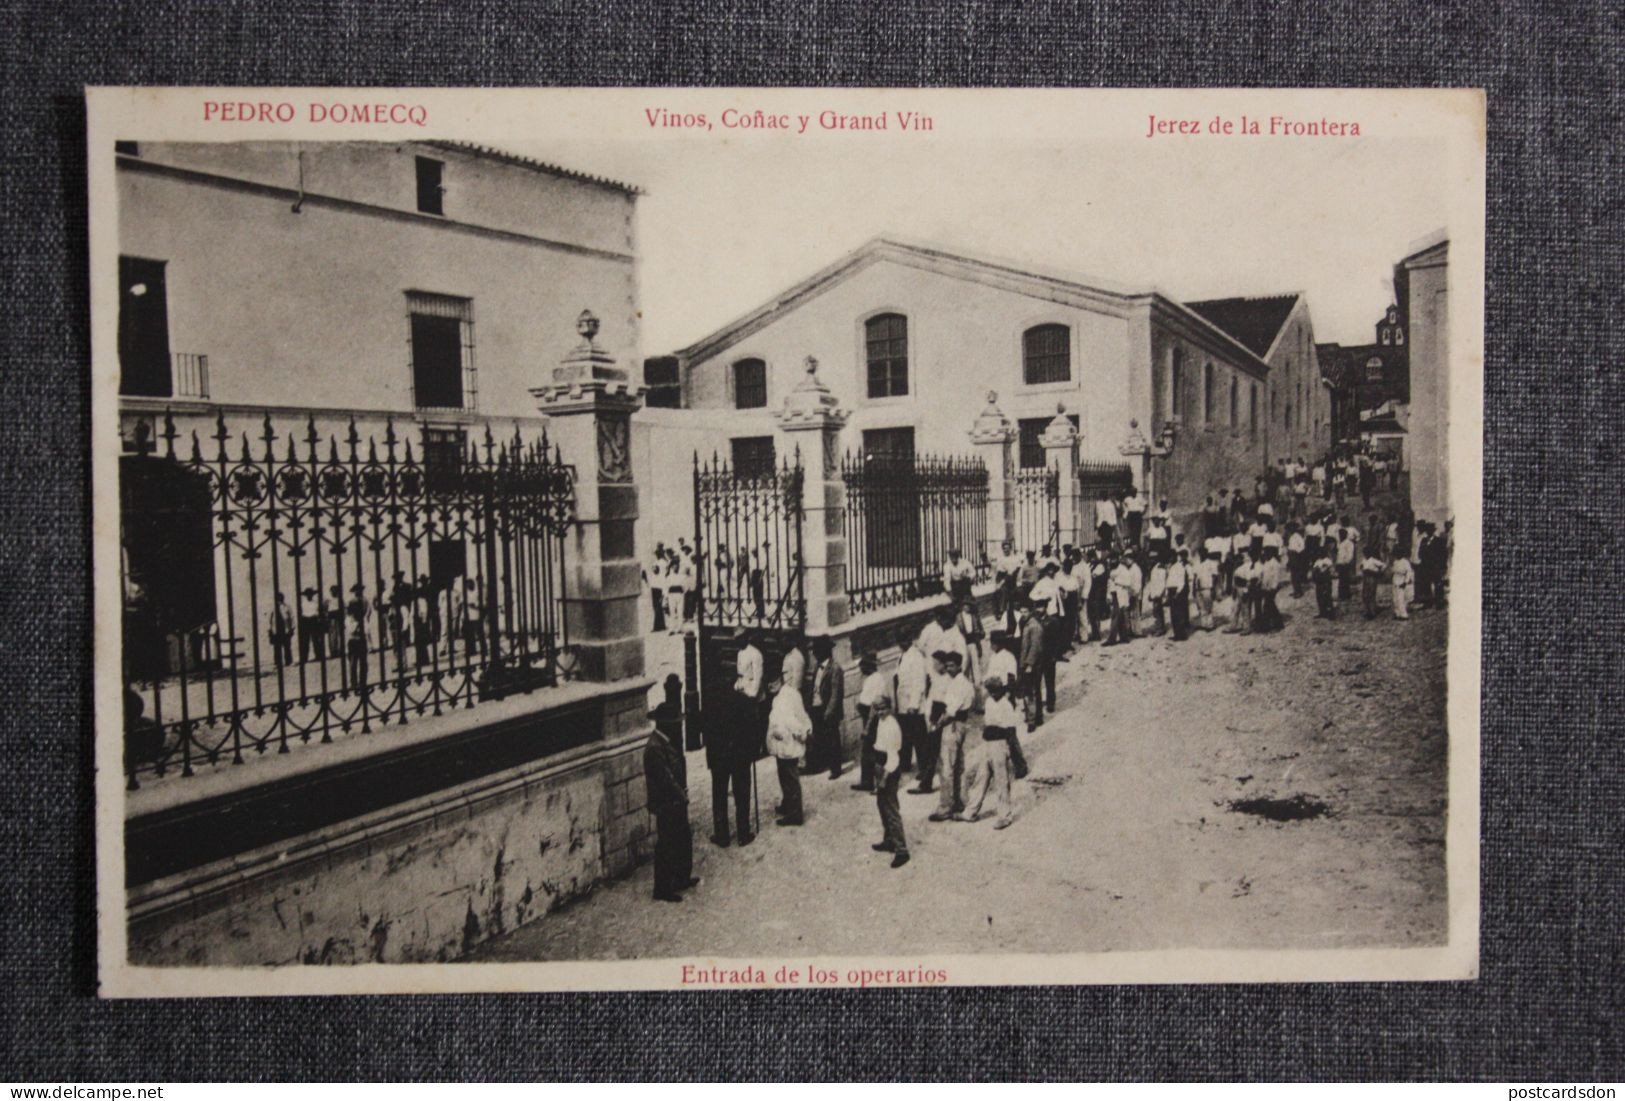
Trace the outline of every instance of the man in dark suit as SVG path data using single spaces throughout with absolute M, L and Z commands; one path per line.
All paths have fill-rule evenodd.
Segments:
M 742 847 L 752 843 L 754 763 L 762 752 L 765 690 L 764 657 L 759 647 L 760 631 L 753 629 L 746 632 L 744 644 L 736 655 L 736 676 L 733 692 L 707 710 L 705 732 L 706 758 L 712 781 L 713 843 L 724 848 L 730 844 L 728 809 L 730 789 L 734 806 L 738 844 Z
M 811 716 L 814 724 L 813 744 L 818 747 L 818 765 L 828 767 L 830 779 L 836 779 L 841 775 L 844 755 L 841 735 L 844 718 L 844 670 L 834 658 L 833 642 L 827 637 L 821 637 L 813 641 L 812 649 L 816 665 L 813 681 Z
M 692 875 L 692 834 L 689 819 L 686 762 L 682 748 L 681 684 L 676 674 L 669 674 L 664 683 L 665 700 L 648 714 L 654 723 L 643 757 L 648 807 L 656 822 L 653 898 L 670 902 L 682 902 L 681 891 L 697 885 L 699 880 Z

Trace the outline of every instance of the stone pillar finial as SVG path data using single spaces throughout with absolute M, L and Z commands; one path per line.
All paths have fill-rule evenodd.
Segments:
M 997 405 L 998 395 L 996 390 L 988 390 L 986 403 L 973 423 L 969 433 L 972 444 L 996 444 L 1004 442 L 1014 437 L 1018 431 L 1013 421 Z
M 583 339 L 580 350 L 596 350 L 594 339 L 600 328 L 600 320 L 588 309 L 583 309 L 576 322 L 576 329 Z
M 630 418 L 639 407 L 646 388 L 633 382 L 611 353 L 595 343 L 601 321 L 586 308 L 577 316 L 574 328 L 581 339 L 552 370 L 550 381 L 530 390 L 539 411 L 549 418 L 549 435 L 578 471 L 576 519 L 570 538 L 566 583 L 562 600 L 567 628 L 581 658 L 581 674 L 588 680 L 616 680 L 643 675 L 643 640 L 637 628 L 640 587 L 634 532 L 638 511 L 638 488 L 635 483 Z

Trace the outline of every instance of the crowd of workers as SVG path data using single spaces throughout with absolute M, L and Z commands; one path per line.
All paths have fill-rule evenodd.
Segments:
M 976 567 L 956 549 L 941 571 L 947 600 L 924 627 L 904 626 L 895 635 L 900 658 L 889 674 L 881 672 L 876 653 L 860 653 L 857 710 L 862 729 L 854 788 L 875 794 L 882 836 L 872 847 L 899 869 L 911 860 L 898 801 L 906 774 L 914 774 L 910 794 L 937 795 L 930 822 L 974 822 L 992 816 L 996 830 L 1012 824 L 1011 782 L 1028 774 L 1019 736 L 1037 729 L 1056 708 L 1056 669 L 1077 646 L 1122 646 L 1149 636 L 1183 642 L 1195 631 L 1272 632 L 1285 625 L 1278 601 L 1287 588 L 1296 599 L 1313 589 L 1317 617 L 1336 620 L 1358 592 L 1364 618 L 1377 618 L 1379 583 L 1388 581 L 1393 619 L 1407 620 L 1413 608 L 1445 605 L 1452 525 L 1415 520 L 1403 503 L 1374 507 L 1373 495 L 1397 487 L 1397 464 L 1359 452 L 1305 464 L 1283 460 L 1257 480 L 1249 497 L 1238 486 L 1215 490 L 1183 531 L 1162 499 L 1153 503 L 1132 486 L 1096 501 L 1094 543 L 1017 550 L 1007 542 L 991 564 L 995 584 L 990 617 L 984 617 L 971 593 Z M 754 765 L 764 754 L 775 761 L 780 794 L 776 822 L 799 827 L 805 818 L 802 778 L 823 773 L 838 779 L 846 766 L 841 733 L 846 718 L 845 673 L 829 637 L 811 639 L 810 659 L 792 639 L 775 678 L 766 676 L 765 632 L 746 630 L 726 714 L 706 714 L 706 761 L 712 777 L 713 844 L 746 846 L 754 840 Z M 679 902 L 692 858 L 668 853 L 664 869 L 657 851 L 656 898 Z M 678 789 L 668 784 L 657 799 L 671 817 L 656 822 L 688 854 L 687 786 L 681 790 L 681 825 L 677 821 Z M 681 713 L 669 697 L 650 745 L 680 746 Z M 1357 498 L 1365 510 L 1364 527 L 1355 522 Z M 657 804 L 656 781 L 650 780 L 650 807 Z

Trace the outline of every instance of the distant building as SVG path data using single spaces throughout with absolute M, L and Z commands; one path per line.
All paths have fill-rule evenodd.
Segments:
M 1231 335 L 1268 363 L 1270 369 L 1265 439 L 1267 461 L 1272 463 L 1281 458 L 1311 459 L 1324 453 L 1331 443 L 1331 396 L 1317 364 L 1316 347 L 1307 301 L 1301 292 L 1270 297 L 1222 299 L 1192 302 L 1186 305 Z
M 1121 288 L 1059 272 L 887 239 L 875 239 L 678 353 L 684 409 L 728 411 L 734 457 L 755 464 L 768 458 L 776 433 L 772 414 L 802 377 L 802 363 L 811 354 L 821 362 L 820 376 L 852 415 L 846 431 L 847 446 L 874 454 L 967 453 L 967 432 L 992 391 L 1019 429 L 1018 462 L 1037 467 L 1045 462 L 1039 438 L 1062 404 L 1081 434 L 1080 457 L 1086 463 L 1125 465 L 1123 445 L 1135 433 L 1157 441 L 1170 429 L 1173 447 L 1153 468 L 1158 487 L 1176 509 L 1195 508 L 1216 485 L 1249 484 L 1271 453 L 1268 408 L 1272 353 L 1294 360 L 1293 381 L 1281 384 L 1289 395 L 1303 384 L 1295 368 L 1312 360 L 1312 337 L 1300 296 L 1291 296 L 1266 339 L 1246 341 L 1197 310 L 1149 288 Z M 1294 411 L 1291 424 L 1306 442 L 1314 431 L 1316 413 Z
M 1448 240 L 1442 231 L 1418 243 L 1411 253 L 1394 266 L 1394 285 L 1400 313 L 1408 329 L 1409 391 L 1410 487 L 1412 508 L 1419 517 L 1441 520 L 1450 518 L 1449 473 L 1450 365 L 1448 339 Z
M 1335 343 L 1317 344 L 1317 354 L 1333 396 L 1335 441 L 1343 443 L 1380 443 L 1383 449 L 1400 455 L 1403 462 L 1410 389 L 1410 347 L 1405 313 L 1399 305 L 1390 305 L 1373 327 L 1373 341 L 1367 344 L 1346 346 Z M 1374 432 L 1369 426 L 1375 415 L 1381 430 Z

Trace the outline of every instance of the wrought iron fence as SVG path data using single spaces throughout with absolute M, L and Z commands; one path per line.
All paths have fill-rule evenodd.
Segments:
M 992 569 L 983 550 L 989 490 L 988 470 L 979 458 L 896 455 L 874 452 L 845 455 L 840 469 L 846 486 L 847 592 L 853 614 L 902 603 L 941 592 L 943 567 L 951 550 L 957 548 L 972 562 L 979 580 L 989 576 Z
M 575 517 L 574 471 L 545 437 L 496 441 L 489 430 L 471 446 L 461 433 L 424 439 L 418 451 L 389 424 L 382 438 L 362 438 L 352 419 L 342 437 L 321 437 L 312 419 L 303 433 L 275 431 L 268 414 L 257 438 L 234 439 L 221 415 L 206 445 L 194 431 L 186 447 L 167 414 L 157 438 L 142 424 L 120 470 L 127 770 L 132 789 L 142 776 L 243 760 L 249 753 L 288 752 L 290 743 L 357 732 L 553 683 L 570 662 L 562 608 L 566 535 Z
M 1049 467 L 1019 469 L 1011 481 L 1010 491 L 1014 499 L 1013 517 L 1015 550 L 1020 551 L 1036 551 L 1057 541 L 1059 525 L 1059 472 Z
M 695 602 L 699 624 L 715 626 L 755 626 L 795 630 L 805 625 L 806 610 L 802 571 L 802 473 L 799 456 L 759 469 L 741 469 L 714 455 L 704 462 L 695 454 L 694 495 L 697 568 Z

